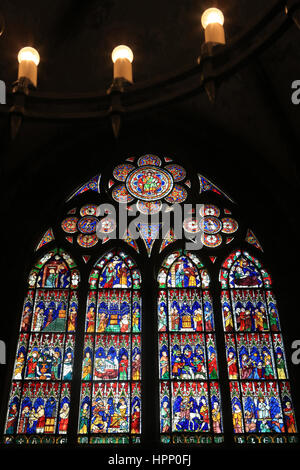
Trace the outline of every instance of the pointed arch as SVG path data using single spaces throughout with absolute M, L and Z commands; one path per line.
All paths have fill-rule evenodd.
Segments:
M 198 256 L 190 252 L 178 250 L 168 256 L 164 261 L 158 275 L 159 292 L 158 297 L 158 314 L 160 401 L 160 423 L 161 443 L 199 443 L 222 442 L 222 434 L 223 430 L 218 366 L 212 298 L 209 290 L 210 278 L 208 273 Z
M 150 397 L 159 390 L 160 396 L 159 405 L 153 412 L 160 413 L 160 431 L 158 437 L 149 413 L 144 420 L 147 429 L 146 440 L 150 434 L 164 443 L 204 444 L 224 442 L 223 431 L 233 429 L 222 418 L 221 398 L 231 395 L 233 425 L 236 442 L 277 442 L 286 434 L 284 442 L 294 442 L 296 428 L 277 306 L 270 276 L 258 259 L 243 249 L 233 251 L 220 268 L 222 314 L 217 319 L 217 334 L 212 304 L 220 294 L 215 276 L 218 263 L 229 243 L 242 246 L 262 255 L 261 245 L 252 230 L 245 231 L 232 200 L 210 181 L 200 175 L 189 180 L 187 171 L 168 157 L 146 155 L 138 159 L 130 156 L 125 164 L 118 165 L 111 174 L 103 174 L 100 193 L 100 175 L 92 178 L 73 192 L 58 222 L 45 232 L 36 248 L 46 254 L 40 258 L 30 273 L 23 313 L 5 431 L 5 443 L 64 443 L 67 439 L 71 446 L 76 438 L 78 444 L 128 444 L 141 442 L 142 381 L 152 385 L 142 395 Z M 105 248 L 114 243 L 112 233 L 120 227 L 112 209 L 120 201 L 131 218 L 137 211 L 148 216 L 171 211 L 174 201 L 180 204 L 187 200 L 193 203 L 181 222 L 185 241 L 201 231 L 202 252 L 176 249 L 184 246 L 176 232 L 176 219 L 172 220 L 164 239 L 157 221 L 137 225 L 142 240 L 134 239 L 134 231 L 122 227 L 120 244 L 151 272 L 164 249 L 170 254 L 162 262 L 158 275 L 158 376 L 151 369 L 142 371 L 141 356 L 142 330 L 141 276 L 135 261 L 122 250 Z M 79 272 L 75 263 L 62 249 L 50 249 L 59 239 L 77 255 L 82 275 L 89 279 L 80 291 L 85 303 L 76 334 L 81 338 L 77 348 L 76 365 L 80 380 L 76 380 L 72 391 L 73 423 L 78 419 L 78 426 L 68 431 L 76 314 L 78 307 Z M 152 337 L 152 302 L 146 303 L 143 314 L 147 311 L 143 329 Z M 217 346 L 223 346 L 222 321 L 225 336 L 229 381 L 224 353 L 222 371 L 217 359 Z M 109 208 L 103 212 L 98 209 L 100 204 L 109 202 Z M 211 269 L 212 279 L 203 263 L 202 259 L 207 261 Z M 263 362 L 254 367 L 255 357 L 263 357 Z M 152 358 L 151 339 L 147 352 Z M 267 411 L 270 419 L 260 419 Z M 104 253 L 93 266 L 94 261 L 99 254 Z M 157 287 L 153 276 L 153 293 Z M 149 296 L 152 289 L 149 281 Z
M 112 250 L 100 258 L 91 271 L 89 279 L 89 289 L 87 301 L 83 358 L 81 379 L 82 383 L 78 429 L 78 443 L 84 443 L 99 444 L 116 443 L 120 444 L 140 441 L 141 425 L 141 317 L 142 311 L 141 292 L 141 278 L 140 273 L 133 259 L 121 250 Z
M 223 263 L 220 273 L 222 311 L 231 398 L 233 426 L 237 442 L 272 442 L 272 435 L 296 433 L 296 428 L 286 361 L 277 305 L 275 296 L 272 290 L 272 280 L 260 261 L 244 250 L 234 250 Z
M 78 307 L 78 298 L 77 289 L 79 285 L 80 277 L 75 261 L 64 250 L 55 248 L 41 257 L 31 270 L 28 281 L 28 289 L 24 304 L 19 333 L 19 337 L 14 368 L 5 429 L 5 443 L 45 443 L 50 444 L 66 442 L 69 416 L 75 340 L 76 322 Z

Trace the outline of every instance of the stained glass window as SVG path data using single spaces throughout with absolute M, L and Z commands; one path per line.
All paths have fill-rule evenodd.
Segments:
M 121 444 L 140 442 L 141 424 L 141 319 L 142 309 L 140 288 L 141 284 L 140 274 L 134 261 L 122 251 L 116 250 L 106 254 L 97 262 L 91 272 L 89 280 L 89 290 L 86 310 L 85 333 L 81 380 L 82 380 L 78 432 L 78 442 L 96 444 L 116 443 Z
M 37 251 L 44 246 L 54 240 L 54 237 L 52 228 L 49 228 L 44 234 L 37 246 L 36 248 L 36 252 Z
M 233 200 L 226 194 L 214 184 L 206 178 L 204 177 L 200 174 L 196 175 L 198 176 L 200 185 L 200 194 L 207 191 L 211 191 L 221 196 L 223 196 L 229 200 L 231 202 L 233 202 Z
M 160 423 L 161 443 L 199 443 L 222 442 L 223 431 L 220 389 L 218 379 L 219 377 L 212 298 L 209 289 L 210 279 L 207 271 L 198 257 L 192 253 L 178 250 L 169 255 L 163 263 L 158 275 L 159 290 L 158 299 L 159 358 L 160 400 Z
M 227 442 L 248 443 L 297 442 L 296 424 L 277 303 L 273 290 L 271 277 L 258 259 L 245 250 L 237 249 L 222 263 L 222 254 L 229 244 L 237 246 L 241 243 L 262 256 L 263 249 L 255 234 L 237 219 L 232 199 L 205 177 L 189 175 L 187 170 L 169 158 L 147 154 L 139 157 L 132 156 L 113 168 L 111 174 L 97 175 L 76 189 L 68 199 L 66 208 L 59 221 L 45 232 L 36 247 L 42 253 L 30 273 L 19 332 L 16 356 L 8 404 L 4 441 L 9 444 L 75 444 L 79 447 L 97 444 L 137 444 L 141 442 L 142 383 L 149 373 L 154 385 L 144 392 L 149 398 L 157 392 L 157 407 L 150 410 L 159 418 L 159 431 L 150 425 L 153 442 L 167 444 L 226 444 L 224 431 L 231 431 Z M 142 288 L 141 275 L 136 263 L 123 249 L 134 255 L 146 271 L 153 272 L 158 258 L 164 250 L 169 253 L 160 266 L 157 278 L 158 291 L 153 276 L 153 293 L 158 292 L 156 316 L 158 320 L 157 377 L 154 370 L 142 371 Z M 176 249 L 181 243 L 174 217 L 170 226 L 166 227 L 162 215 L 175 210 L 170 204 L 191 202 L 181 221 L 184 239 L 190 242 L 201 232 L 202 251 Z M 147 217 L 134 222 L 140 239 L 136 239 L 132 226 L 120 229 L 118 220 L 110 209 L 100 210 L 101 202 L 115 205 L 121 203 L 131 222 L 136 210 Z M 81 273 L 88 281 L 81 286 L 81 299 L 79 304 L 79 268 L 64 249 L 50 248 L 59 240 L 76 253 Z M 152 330 L 152 304 L 144 302 L 144 333 L 150 325 L 148 335 Z M 230 397 L 229 422 L 223 421 L 221 390 L 224 403 Z M 223 360 L 225 370 L 220 370 L 217 353 L 218 345 L 225 349 Z M 221 296 L 222 311 L 217 319 L 214 315 L 213 304 Z M 116 235 L 121 240 L 119 249 L 108 249 Z M 220 270 L 220 284 L 208 271 L 202 260 L 207 262 L 213 276 Z M 75 334 L 79 339 L 74 360 Z M 69 413 L 76 428 L 70 430 Z M 76 332 L 77 314 L 82 313 Z M 100 183 L 105 186 L 105 191 L 100 191 Z M 157 356 L 152 349 L 146 353 Z M 220 385 L 220 376 L 226 379 Z M 193 197 L 200 193 L 199 201 Z
M 66 252 L 60 249 L 53 249 L 38 260 L 30 274 L 28 282 L 28 289 L 24 304 L 14 369 L 5 430 L 5 443 L 65 443 L 68 428 L 75 339 L 76 322 L 78 307 L 78 299 L 77 290 L 79 283 L 79 273 L 73 260 Z
M 291 396 L 290 387 L 276 299 L 272 290 L 272 283 L 271 278 L 260 262 L 246 251 L 236 250 L 225 261 L 220 272 L 222 310 L 231 398 L 233 426 L 237 442 L 280 442 L 285 438 L 277 437 L 287 435 L 287 440 L 292 441 L 291 435 L 296 432 L 296 427 Z
M 70 201 L 73 198 L 88 191 L 93 191 L 97 193 L 100 193 L 100 187 L 101 175 L 96 175 L 91 179 L 87 182 L 76 189 L 76 191 L 72 193 L 69 197 L 66 202 Z

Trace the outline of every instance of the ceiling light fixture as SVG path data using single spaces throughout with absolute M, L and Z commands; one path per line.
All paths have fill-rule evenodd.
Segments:
M 124 45 L 118 45 L 112 52 L 112 60 L 114 64 L 114 73 L 113 75 L 114 79 L 122 78 L 131 83 L 133 82 L 132 76 L 132 72 L 133 52 L 128 46 Z
M 24 47 L 19 51 L 18 56 L 19 67 L 18 72 L 18 80 L 26 78 L 25 79 L 29 80 L 30 84 L 36 87 L 37 85 L 37 67 L 40 61 L 40 56 L 36 49 L 29 47 Z
M 223 25 L 224 23 L 224 16 L 221 10 L 214 8 L 208 8 L 203 14 L 201 20 L 202 25 L 205 31 L 205 42 L 208 43 L 221 44 L 225 45 L 225 34 Z

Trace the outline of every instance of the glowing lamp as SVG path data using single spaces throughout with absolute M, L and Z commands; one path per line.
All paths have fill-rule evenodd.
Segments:
M 132 78 L 132 70 L 133 52 L 129 47 L 124 45 L 120 45 L 115 48 L 112 53 L 112 60 L 114 64 L 114 79 L 118 78 L 122 78 L 132 83 L 133 79 Z
M 19 51 L 18 56 L 19 67 L 18 72 L 18 79 L 25 78 L 29 79 L 33 86 L 36 87 L 37 85 L 37 67 L 40 61 L 40 57 L 38 51 L 31 47 L 24 47 Z
M 216 8 L 208 8 L 203 14 L 201 20 L 202 25 L 205 31 L 205 43 L 225 44 L 225 34 L 223 25 L 224 23 L 224 17 L 223 12 Z

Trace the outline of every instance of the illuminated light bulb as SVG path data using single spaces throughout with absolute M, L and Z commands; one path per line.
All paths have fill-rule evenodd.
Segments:
M 19 67 L 18 74 L 18 79 L 23 78 L 27 78 L 32 84 L 35 88 L 37 85 L 37 67 L 40 61 L 40 57 L 38 51 L 31 47 L 24 47 L 19 51 L 18 56 Z
M 132 64 L 133 58 L 133 53 L 131 49 L 128 46 L 122 45 L 115 47 L 112 53 L 112 60 L 114 63 L 119 59 L 128 59 Z
M 205 31 L 205 43 L 225 44 L 225 34 L 223 26 L 224 22 L 224 16 L 221 10 L 214 8 L 208 8 L 203 14 L 201 20 L 202 25 Z
M 201 20 L 203 28 L 206 29 L 206 28 L 209 24 L 216 23 L 220 24 L 222 27 L 224 23 L 224 16 L 221 10 L 220 10 L 216 8 L 208 8 L 203 14 Z
M 114 64 L 114 79 L 122 78 L 132 83 L 133 80 L 132 75 L 132 70 L 133 52 L 129 47 L 124 45 L 120 45 L 115 48 L 112 52 L 112 60 Z
M 19 63 L 21 63 L 23 61 L 33 61 L 36 65 L 37 66 L 38 65 L 40 61 L 40 57 L 38 51 L 31 47 L 24 47 L 19 51 L 18 58 Z

